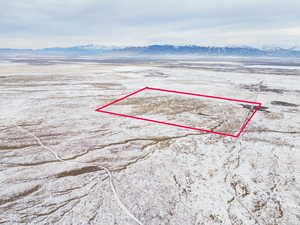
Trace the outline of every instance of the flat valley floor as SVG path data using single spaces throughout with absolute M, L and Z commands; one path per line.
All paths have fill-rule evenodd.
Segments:
M 157 57 L 96 57 L 24 56 L 0 55 L 0 224 L 130 225 L 138 224 L 121 207 L 112 191 L 107 172 L 96 165 L 103 166 L 111 171 L 115 188 L 120 199 L 133 215 L 146 225 L 300 225 L 300 59 L 258 58 Z M 96 112 L 97 108 L 147 86 L 165 89 L 260 102 L 262 106 L 239 138 L 235 138 L 201 132 Z M 172 96 L 141 96 L 122 102 L 117 108 L 133 114 L 178 121 L 188 121 L 189 125 L 203 126 L 208 129 L 226 132 L 234 132 L 239 129 L 246 115 L 251 111 L 251 107 L 241 104 L 230 105 L 214 104 L 188 99 L 179 99 Z M 65 160 L 59 161 L 54 154 Z

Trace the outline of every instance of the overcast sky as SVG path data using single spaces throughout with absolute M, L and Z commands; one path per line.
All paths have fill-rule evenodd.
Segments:
M 285 47 L 300 46 L 300 0 L 173 0 L 36 0 L 0 0 L 0 48 L 37 48 L 59 46 L 83 45 L 87 44 L 128 46 L 128 45 L 173 44 L 187 45 L 191 44 L 216 46 L 235 45 L 246 45 L 258 47 L 275 45 Z

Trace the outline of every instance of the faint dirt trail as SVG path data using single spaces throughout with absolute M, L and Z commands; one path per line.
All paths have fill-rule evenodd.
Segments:
M 117 193 L 113 182 L 113 178 L 112 174 L 109 169 L 100 165 L 98 165 L 91 163 L 78 161 L 72 160 L 74 161 L 65 160 L 62 158 L 54 151 L 50 148 L 44 145 L 38 137 L 34 134 L 25 129 L 18 125 L 16 125 L 17 128 L 23 132 L 27 133 L 28 134 L 34 138 L 39 144 L 40 146 L 53 154 L 57 160 L 58 160 L 65 163 L 74 163 L 87 164 L 98 167 L 102 169 L 108 174 L 109 178 L 109 183 L 112 191 L 116 200 L 117 200 L 118 204 L 130 218 L 132 218 L 136 223 L 140 225 L 144 225 L 141 221 L 134 216 L 124 204 L 120 199 Z

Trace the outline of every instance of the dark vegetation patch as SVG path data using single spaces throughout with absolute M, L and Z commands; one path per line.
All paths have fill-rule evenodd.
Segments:
M 14 150 L 23 149 L 29 147 L 34 146 L 34 144 L 26 144 L 22 145 L 0 145 L 0 150 Z
M 257 106 L 250 105 L 246 104 L 240 104 L 242 107 L 250 110 L 254 110 Z M 261 111 L 269 113 L 271 112 L 267 110 L 268 108 L 269 107 L 261 106 L 258 111 Z
M 79 169 L 75 169 L 68 171 L 62 172 L 56 175 L 57 178 L 65 177 L 70 176 L 75 176 L 87 173 L 95 172 L 96 171 L 101 170 L 102 169 L 96 166 L 86 166 L 88 167 L 84 167 Z
M 162 78 L 166 78 L 169 76 L 167 74 L 157 71 L 150 71 L 149 73 L 144 76 L 147 77 L 155 77 Z
M 273 105 L 277 105 L 291 107 L 296 107 L 299 105 L 291 103 L 282 101 L 272 101 L 271 104 Z
M 268 87 L 268 86 L 260 84 L 253 84 L 249 85 L 243 85 L 241 86 L 242 88 L 250 91 L 259 92 L 270 92 L 282 94 L 283 93 L 288 90 L 281 89 L 271 88 Z
M 3 198 L 0 198 L 0 205 L 2 205 L 6 203 L 15 201 L 25 197 L 32 194 L 40 189 L 42 187 L 39 185 L 37 185 L 27 190 L 25 190 L 22 192 L 16 194 L 10 197 L 6 196 L 3 196 Z
M 123 85 L 116 83 L 111 83 L 107 82 L 105 83 L 96 83 L 90 84 L 93 86 L 99 89 L 106 90 L 118 90 L 123 88 Z

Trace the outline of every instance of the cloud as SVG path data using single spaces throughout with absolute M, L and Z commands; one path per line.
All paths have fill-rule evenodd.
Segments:
M 34 48 L 56 46 L 66 46 L 91 43 L 106 45 L 138 45 L 164 43 L 179 44 L 231 45 L 251 45 L 258 46 L 276 44 L 300 45 L 300 21 L 298 16 L 300 9 L 300 1 L 296 0 L 281 1 L 277 0 L 226 0 L 213 0 L 209 1 L 195 0 L 187 0 L 183 1 L 171 0 L 84 0 L 24 0 L 12 1 L 0 0 L 2 11 L 0 15 L 0 47 L 7 47 Z

